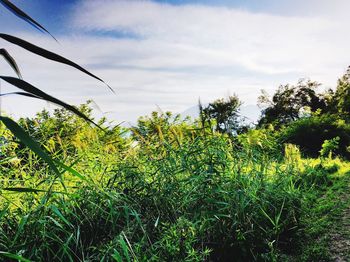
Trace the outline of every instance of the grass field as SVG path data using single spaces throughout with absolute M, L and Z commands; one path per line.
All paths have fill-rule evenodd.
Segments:
M 295 145 L 278 146 L 268 134 L 254 132 L 242 135 L 235 139 L 202 127 L 198 123 L 179 119 L 159 118 L 157 123 L 146 118 L 143 124 L 130 130 L 117 127 L 106 132 L 89 126 L 81 120 L 61 110 L 51 117 L 45 112 L 32 119 L 22 120 L 21 125 L 34 135 L 54 158 L 61 172 L 59 176 L 31 151 L 16 142 L 5 128 L 1 127 L 1 134 L 5 138 L 0 163 L 1 172 L 0 253 L 4 260 L 10 259 L 24 261 L 228 261 L 237 261 L 327 261 L 331 258 L 332 238 L 329 228 L 341 224 L 339 218 L 346 206 L 346 201 L 338 201 L 345 194 L 349 179 L 350 163 L 336 158 L 303 158 Z

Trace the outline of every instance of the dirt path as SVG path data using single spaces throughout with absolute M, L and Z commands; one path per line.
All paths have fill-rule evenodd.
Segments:
M 345 192 L 339 200 L 347 204 L 347 208 L 343 212 L 340 219 L 339 224 L 330 236 L 331 242 L 330 249 L 332 256 L 332 261 L 339 262 L 350 262 L 350 179 L 346 179 L 348 180 L 347 192 Z

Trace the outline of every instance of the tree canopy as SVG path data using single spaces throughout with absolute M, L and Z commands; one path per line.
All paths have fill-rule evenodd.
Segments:
M 242 104 L 237 95 L 233 95 L 225 99 L 218 99 L 211 103 L 206 107 L 201 110 L 202 117 L 206 120 L 214 120 L 216 124 L 216 131 L 223 133 L 231 134 L 238 130 L 240 124 L 239 113 L 239 109 Z
M 262 116 L 259 121 L 259 126 L 273 123 L 278 126 L 289 123 L 298 119 L 306 114 L 309 114 L 318 110 L 326 111 L 328 102 L 327 103 L 326 95 L 328 91 L 324 94 L 315 92 L 320 85 L 320 83 L 308 80 L 301 80 L 295 85 L 281 85 L 271 99 L 263 89 L 262 93 L 258 99 L 258 104 L 265 109 L 262 110 Z

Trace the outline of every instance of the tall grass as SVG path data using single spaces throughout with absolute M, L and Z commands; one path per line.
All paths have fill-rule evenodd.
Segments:
M 106 132 L 90 127 L 82 120 L 63 110 L 57 110 L 53 116 L 43 112 L 33 119 L 23 119 L 20 124 L 32 133 L 38 141 L 42 141 L 55 159 L 62 160 L 71 166 L 62 167 L 62 176 L 52 177 L 46 163 L 35 156 L 32 152 L 11 140 L 11 134 L 6 134 L 7 144 L 4 149 L 8 158 L 1 157 L 0 169 L 2 181 L 0 223 L 0 253 L 4 258 L 27 259 L 36 261 L 229 261 L 234 257 L 236 261 L 275 261 L 280 253 L 289 251 L 298 230 L 303 192 L 310 186 L 323 182 L 324 173 L 322 167 L 315 176 L 313 170 L 305 167 L 298 151 L 291 146 L 287 147 L 286 157 L 277 149 L 273 150 L 265 134 L 252 133 L 242 136 L 235 142 L 225 135 L 213 132 L 210 128 L 203 128 L 200 124 L 168 115 L 157 114 L 141 119 L 136 127 L 130 130 L 131 135 L 125 135 L 125 130 L 119 127 Z M 89 115 L 89 108 L 81 107 L 81 111 Z M 2 126 L 1 132 L 7 133 Z

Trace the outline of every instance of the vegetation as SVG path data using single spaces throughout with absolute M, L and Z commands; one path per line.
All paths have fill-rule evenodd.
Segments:
M 2 183 L 1 192 L 0 248 L 3 258 L 22 260 L 61 261 L 227 261 L 234 256 L 237 261 L 276 261 L 294 258 L 303 250 L 302 261 L 313 261 L 329 257 L 325 241 L 315 248 L 308 244 L 321 234 L 321 224 L 331 223 L 331 219 L 318 221 L 319 217 L 310 215 L 309 209 L 321 209 L 313 201 L 345 180 L 349 165 L 338 157 L 339 139 L 327 140 L 321 145 L 322 157 L 311 159 L 302 157 L 303 152 L 296 145 L 286 144 L 283 148 L 276 138 L 286 137 L 287 126 L 276 132 L 273 128 L 252 129 L 242 134 L 233 136 L 214 131 L 210 125 L 203 126 L 200 120 L 192 121 L 170 113 L 154 113 L 150 116 L 141 118 L 135 128 L 127 129 L 121 127 L 107 128 L 106 119 L 99 120 L 99 126 L 106 127 L 106 131 L 88 125 L 86 121 L 63 109 L 58 109 L 52 114 L 44 111 L 31 118 L 22 119 L 18 122 L 25 131 L 30 132 L 63 171 L 58 175 L 53 175 L 47 163 L 27 148 L 2 125 L 0 130 L 2 139 L 0 171 Z M 87 103 L 78 109 L 91 119 L 91 110 Z M 322 214 L 331 209 L 332 202 L 322 202 L 326 207 Z
M 229 96 L 227 100 L 223 99 L 219 99 L 214 101 L 204 108 L 200 104 L 200 114 L 203 122 L 210 122 L 214 120 L 216 124 L 215 130 L 221 133 L 231 134 L 236 133 L 240 129 L 239 108 L 242 103 L 236 95 L 232 95 L 234 96 Z
M 22 90 L 19 92 L 13 92 L 4 94 L 0 93 L 0 97 L 2 96 L 13 95 L 29 97 L 46 101 L 62 107 L 72 112 L 86 121 L 91 123 L 99 127 L 97 124 L 81 112 L 75 107 L 51 95 L 23 80 L 22 75 L 15 60 L 6 49 L 2 48 L 0 50 L 0 54 L 13 70 L 16 73 L 17 77 L 0 75 L 0 79 L 6 82 L 17 89 Z M 18 46 L 34 54 L 55 62 L 67 65 L 80 71 L 106 84 L 111 91 L 114 90 L 101 79 L 74 62 L 66 58 L 12 35 L 0 33 L 0 38 L 5 41 Z M 18 124 L 8 117 L 0 115 L 0 121 L 24 144 L 49 164 L 52 170 L 59 176 L 59 172 L 57 167 L 50 157 L 40 147 Z M 20 9 L 9 0 L 0 0 L 0 4 L 10 11 L 15 15 L 40 31 L 49 34 L 53 39 L 57 41 L 45 28 Z
M 52 112 L 42 111 L 32 118 L 20 119 L 17 123 L 7 117 L 1 116 L 0 131 L 0 258 L 5 261 L 231 261 L 233 257 L 237 261 L 327 261 L 334 259 L 332 239 L 346 240 L 349 228 L 341 220 L 348 213 L 349 165 L 350 129 L 348 111 L 350 88 L 348 71 L 339 81 L 336 90 L 317 93 L 318 82 L 301 81 L 295 86 L 281 86 L 271 98 L 264 93 L 258 101 L 265 106 L 257 127 L 242 127 L 239 112 L 240 101 L 237 96 L 215 101 L 202 110 L 199 119 L 182 119 L 180 115 L 156 112 L 140 118 L 136 126 L 131 128 L 110 127 L 106 119 L 94 120 L 88 103 L 76 108 L 52 97 L 22 80 L 17 65 L 5 49 L 0 52 L 18 74 L 18 78 L 0 76 L 4 80 L 25 91 L 15 93 L 53 102 L 63 107 Z M 102 81 L 73 62 L 12 36 L 0 34 L 2 38 L 46 58 L 72 66 Z M 43 27 L 6 0 L 0 0 L 1 3 L 25 20 L 46 31 Z M 342 259 L 348 259 L 347 248 L 341 245 Z M 345 234 L 328 230 L 337 227 L 345 228 Z
M 290 85 L 281 85 L 271 99 L 265 91 L 262 91 L 262 93 L 258 100 L 260 105 L 264 107 L 263 114 L 259 122 L 260 126 L 272 123 L 278 126 L 292 122 L 317 111 L 318 110 L 325 112 L 328 103 L 328 99 L 331 92 L 330 90 L 323 94 L 317 94 L 316 90 L 320 85 L 319 83 L 308 80 L 300 80 L 296 86 Z

